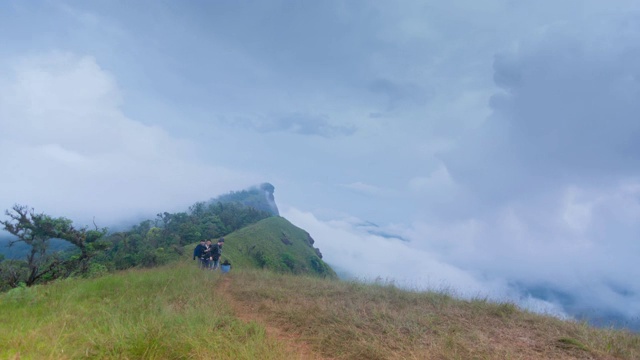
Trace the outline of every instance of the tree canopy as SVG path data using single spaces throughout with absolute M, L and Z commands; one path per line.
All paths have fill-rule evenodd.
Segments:
M 63 217 L 52 217 L 43 213 L 36 213 L 33 209 L 23 205 L 15 205 L 12 209 L 5 212 L 9 219 L 0 222 L 4 230 L 15 236 L 9 243 L 9 247 L 21 242 L 29 248 L 25 259 L 21 260 L 1 261 L 0 266 L 0 279 L 5 286 L 14 287 L 21 283 L 31 286 L 36 283 L 61 277 L 69 276 L 75 273 L 84 273 L 88 271 L 90 261 L 101 251 L 106 249 L 108 244 L 101 240 L 106 233 L 106 229 L 89 230 L 85 228 L 78 228 L 74 227 L 71 220 Z M 74 246 L 76 253 L 63 254 L 59 252 L 52 252 L 48 251 L 50 239 L 59 239 L 67 242 Z

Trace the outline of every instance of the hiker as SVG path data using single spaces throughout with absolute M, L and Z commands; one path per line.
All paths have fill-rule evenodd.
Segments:
M 218 241 L 217 244 L 213 245 L 212 249 L 211 250 L 212 270 L 216 270 L 217 269 L 219 265 L 219 261 L 222 251 L 222 247 L 224 243 L 224 238 L 221 237 Z
M 204 265 L 202 260 L 203 258 L 204 251 L 206 247 L 205 245 L 205 241 L 204 239 L 200 241 L 200 242 L 195 248 L 194 250 L 193 259 L 194 260 L 198 259 L 199 267 L 203 267 Z
M 205 246 L 201 257 L 202 259 L 202 266 L 204 269 L 208 269 L 211 265 L 211 257 L 212 257 L 211 253 L 213 248 L 211 240 L 206 240 Z

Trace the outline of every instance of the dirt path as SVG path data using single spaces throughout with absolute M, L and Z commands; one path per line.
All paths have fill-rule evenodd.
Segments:
M 262 317 L 256 311 L 234 299 L 230 293 L 229 288 L 232 284 L 232 280 L 230 276 L 225 275 L 222 279 L 220 289 L 224 297 L 227 297 L 228 303 L 232 308 L 236 316 L 241 320 L 246 323 L 253 321 L 258 323 L 264 327 L 268 336 L 277 340 L 286 345 L 289 351 L 296 359 L 305 360 L 322 360 L 331 359 L 322 356 L 314 352 L 310 346 L 296 335 L 287 333 L 281 329 L 272 325 Z

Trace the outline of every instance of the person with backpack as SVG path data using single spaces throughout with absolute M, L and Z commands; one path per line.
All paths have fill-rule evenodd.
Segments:
M 218 241 L 217 244 L 213 245 L 213 246 L 211 250 L 212 270 L 216 270 L 217 269 L 219 265 L 219 261 L 222 251 L 222 247 L 224 243 L 224 238 L 221 237 Z
M 193 255 L 193 260 L 194 260 L 198 259 L 198 263 L 199 267 L 203 267 L 204 265 L 203 260 L 202 262 L 204 252 L 206 248 L 205 244 L 205 240 L 201 240 L 199 244 L 195 247 Z

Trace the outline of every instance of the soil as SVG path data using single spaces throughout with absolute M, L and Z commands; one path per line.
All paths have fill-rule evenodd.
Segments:
M 225 275 L 221 282 L 220 290 L 225 297 L 228 297 L 228 302 L 231 306 L 236 316 L 245 323 L 255 322 L 264 327 L 268 336 L 286 345 L 288 352 L 292 355 L 291 359 L 308 360 L 316 360 L 331 359 L 314 352 L 310 345 L 294 334 L 288 333 L 265 320 L 257 311 L 232 298 L 229 289 L 233 284 L 232 278 Z

